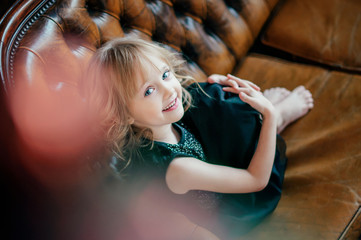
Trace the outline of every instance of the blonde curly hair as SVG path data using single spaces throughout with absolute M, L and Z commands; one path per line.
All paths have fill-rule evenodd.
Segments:
M 105 137 L 111 149 L 117 156 L 122 167 L 117 166 L 117 171 L 119 172 L 127 167 L 141 145 L 144 144 L 143 139 L 152 139 L 152 133 L 150 129 L 139 129 L 129 123 L 129 113 L 128 104 L 135 94 L 137 90 L 137 83 L 134 76 L 140 72 L 144 77 L 146 73 L 144 68 L 145 64 L 152 64 L 148 56 L 152 56 L 157 57 L 165 62 L 180 82 L 182 86 L 183 104 L 185 111 L 191 106 L 192 99 L 190 93 L 183 87 L 196 81 L 188 75 L 185 66 L 185 61 L 180 57 L 178 53 L 172 52 L 157 44 L 138 39 L 121 38 L 109 41 L 96 51 L 90 60 L 86 74 L 83 83 L 86 87 L 86 97 L 90 106 L 97 109 L 97 113 L 101 120 L 101 126 L 104 131 Z

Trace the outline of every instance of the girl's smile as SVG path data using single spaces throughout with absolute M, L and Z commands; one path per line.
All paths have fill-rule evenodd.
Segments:
M 142 65 L 143 71 L 139 71 L 135 80 L 138 81 L 138 90 L 134 97 L 130 101 L 129 106 L 129 110 L 131 118 L 130 121 L 134 126 L 142 128 L 148 128 L 152 130 L 153 136 L 156 139 L 162 139 L 162 135 L 172 135 L 172 124 L 178 121 L 183 117 L 184 111 L 182 101 L 182 87 L 179 81 L 175 76 L 172 70 L 165 61 L 157 57 L 148 56 L 149 62 L 144 62 Z
M 166 108 L 161 111 L 165 112 L 169 112 L 174 110 L 179 106 L 179 102 L 176 97 Z

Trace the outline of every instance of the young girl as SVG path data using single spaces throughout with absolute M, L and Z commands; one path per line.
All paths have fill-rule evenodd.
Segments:
M 123 38 L 110 41 L 96 52 L 90 62 L 87 84 L 91 104 L 99 108 L 101 119 L 106 130 L 108 139 L 117 158 L 112 164 L 126 179 L 132 176 L 144 176 L 160 179 L 171 194 L 180 198 L 190 196 L 198 207 L 216 219 L 218 227 L 209 223 L 200 222 L 187 215 L 187 219 L 192 219 L 194 223 L 186 234 L 192 234 L 195 239 L 218 239 L 207 230 L 223 237 L 238 236 L 251 228 L 275 208 L 279 200 L 286 162 L 284 143 L 278 135 L 287 125 L 304 115 L 313 107 L 313 100 L 310 92 L 303 87 L 298 87 L 291 92 L 282 88 L 274 88 L 261 93 L 259 87 L 254 84 L 231 75 L 213 75 L 208 78 L 208 84 L 192 84 L 187 89 L 183 87 L 191 81 L 177 55 L 155 44 L 139 40 Z

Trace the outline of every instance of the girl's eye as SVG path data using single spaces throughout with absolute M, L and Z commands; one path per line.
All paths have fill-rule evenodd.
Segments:
M 170 72 L 171 71 L 167 70 L 163 73 L 162 78 L 163 80 L 167 79 L 169 77 L 170 73 Z
M 145 92 L 144 96 L 148 96 L 148 95 L 152 94 L 155 89 L 153 87 L 149 87 L 151 88 L 148 88 Z

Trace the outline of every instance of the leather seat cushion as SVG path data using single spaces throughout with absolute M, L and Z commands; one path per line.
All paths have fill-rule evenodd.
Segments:
M 249 234 L 248 239 L 279 239 L 279 235 L 284 239 L 337 239 L 359 206 L 359 201 L 361 194 L 360 178 L 361 174 L 361 130 L 360 126 L 361 118 L 360 104 L 361 100 L 361 76 L 326 70 L 319 67 L 294 63 L 262 55 L 253 54 L 246 58 L 243 64 L 235 73 L 239 77 L 256 82 L 263 90 L 271 87 L 278 86 L 292 89 L 301 84 L 309 88 L 315 98 L 315 107 L 309 114 L 292 124 L 281 134 L 286 141 L 287 145 L 288 166 L 285 175 L 284 188 L 280 202 L 274 213 Z

